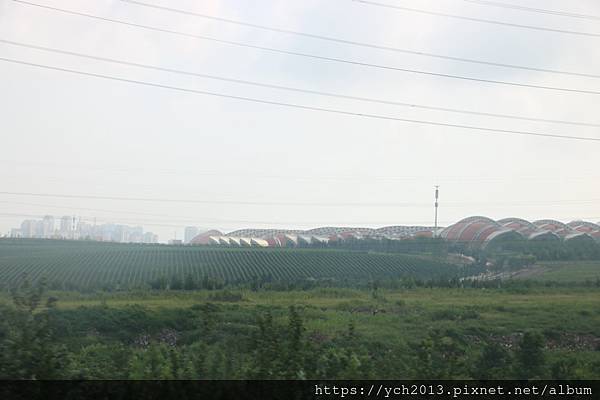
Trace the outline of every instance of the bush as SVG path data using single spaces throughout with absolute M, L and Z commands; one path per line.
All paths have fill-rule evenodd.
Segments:
M 469 309 L 465 310 L 443 309 L 444 310 L 439 310 L 432 313 L 432 320 L 436 321 L 441 320 L 453 320 L 451 321 L 459 320 L 476 319 L 480 318 L 480 314 L 477 311 Z
M 233 302 L 238 302 L 243 300 L 243 296 L 242 293 L 238 292 L 232 292 L 228 290 L 222 290 L 224 291 L 220 291 L 213 293 L 211 293 L 208 298 L 212 301 Z

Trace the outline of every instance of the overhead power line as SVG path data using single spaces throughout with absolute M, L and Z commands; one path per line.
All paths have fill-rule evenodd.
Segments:
M 339 58 L 318 55 L 249 44 L 241 42 L 219 39 L 203 35 L 198 35 L 129 22 L 78 12 L 32 3 L 21 0 L 11 0 L 15 2 L 34 6 L 73 15 L 83 16 L 89 18 L 157 32 L 167 33 L 180 36 L 203 40 L 240 47 L 256 49 L 281 54 L 290 55 L 326 61 L 358 66 L 430 76 L 484 83 L 506 85 L 517 87 L 522 87 L 583 94 L 600 95 L 600 91 L 578 89 L 539 85 L 512 82 L 441 73 L 412 69 L 395 67 L 386 65 L 355 61 Z
M 256 230 L 271 230 L 269 229 L 292 231 L 296 230 L 305 231 L 327 226 L 355 228 L 365 228 L 357 225 L 378 225 L 382 228 L 396 226 L 417 226 L 430 227 L 430 221 L 405 221 L 395 224 L 388 222 L 344 222 L 340 224 L 329 224 L 305 222 L 275 222 L 253 221 L 245 221 L 232 221 L 233 224 L 241 224 L 276 225 L 281 225 L 281 228 L 260 228 Z M 200 223 L 187 221 L 183 222 L 167 223 L 161 221 L 149 220 L 134 220 L 128 219 L 87 216 L 79 216 L 78 214 L 77 218 L 82 221 L 88 222 L 109 223 L 129 224 L 141 226 L 179 228 L 196 225 L 201 225 L 207 223 L 220 223 L 213 221 L 209 221 L 202 219 Z M 5 217 L 12 220 L 16 218 L 36 218 L 41 219 L 49 214 L 30 214 L 8 213 L 0 213 L 0 218 Z M 305 229 L 298 229 L 297 226 L 305 226 L 311 224 L 316 227 Z M 445 221 L 440 222 L 445 225 L 450 225 L 455 222 Z M 238 228 L 233 232 L 245 229 L 256 229 L 254 228 Z M 370 227 L 370 229 L 380 229 Z M 229 237 L 229 234 L 224 235 Z M 296 225 L 296 227 L 289 226 Z
M 536 8 L 513 4 L 504 3 L 500 2 L 483 0 L 462 0 L 466 2 L 482 5 L 502 8 L 519 10 L 523 11 L 547 14 L 585 19 L 600 20 L 600 16 L 585 14 L 576 13 L 561 11 Z
M 157 227 L 182 228 L 186 225 L 181 225 L 169 224 L 153 222 L 140 222 L 138 221 L 134 222 L 130 220 L 124 220 L 118 219 L 119 223 L 141 225 Z M 49 214 L 28 214 L 6 213 L 0 213 L 0 217 L 6 217 L 11 219 L 18 218 L 37 218 L 42 219 Z M 112 223 L 113 220 L 106 218 L 99 218 L 87 216 L 77 216 L 78 219 L 89 223 L 94 222 Z
M 75 207 L 66 205 L 46 204 L 24 202 L 4 201 L 0 201 L 0 204 L 8 204 L 22 206 L 28 206 L 48 208 L 61 209 L 73 211 L 73 210 L 91 212 L 125 214 L 129 216 L 156 217 L 164 220 L 182 222 L 189 222 L 195 219 L 192 218 L 179 216 L 171 216 L 163 214 L 148 213 L 132 211 L 105 209 L 82 207 Z M 232 220 L 227 220 L 207 218 L 196 218 L 196 220 L 201 220 L 205 222 L 228 222 L 251 223 L 261 223 L 258 221 Z M 122 219 L 122 216 L 116 216 L 112 215 L 111 219 Z
M 86 199 L 121 201 L 171 203 L 244 205 L 261 206 L 305 206 L 328 207 L 431 207 L 431 203 L 387 202 L 373 202 L 369 203 L 363 202 L 344 203 L 338 202 L 283 202 L 261 201 L 214 200 L 185 199 L 165 198 L 141 197 L 104 196 L 100 195 L 64 194 L 29 192 L 22 192 L 0 191 L 0 195 L 55 198 Z M 458 208 L 478 206 L 482 205 L 491 206 L 537 206 L 541 205 L 546 206 L 591 204 L 596 204 L 600 199 L 579 199 L 575 200 L 545 200 L 521 202 L 487 202 L 481 203 L 475 202 L 443 203 L 444 207 Z
M 367 0 L 351 0 L 360 3 L 380 7 L 429 15 L 470 21 L 475 22 L 491 24 L 532 30 L 558 33 L 582 36 L 591 37 L 600 37 L 600 33 L 594 33 L 570 30 L 544 27 L 521 24 L 512 23 L 494 20 L 466 16 L 433 11 L 383 3 Z
M 357 181 L 407 181 L 411 180 L 424 181 L 438 180 L 444 182 L 491 184 L 497 185 L 498 182 L 508 181 L 512 182 L 519 181 L 561 182 L 579 180 L 595 181 L 600 180 L 600 176 L 587 174 L 582 171 L 578 171 L 575 176 L 571 175 L 567 176 L 555 175 L 541 176 L 520 174 L 516 176 L 496 176 L 434 175 L 359 175 L 355 174 L 349 175 L 317 175 L 273 174 L 262 171 L 255 171 L 248 173 L 221 171 L 178 169 L 167 169 L 142 167 L 103 167 L 95 165 L 87 165 L 75 163 L 39 162 L 29 162 L 17 160 L 0 159 L 0 163 L 15 165 L 27 165 L 45 169 L 56 168 L 109 172 L 129 174 L 156 175 L 181 175 L 203 177 L 237 177 L 245 180 L 259 178 L 285 180 L 292 180 L 323 181 L 327 182 L 334 181 L 346 181 L 350 182 Z M 38 172 L 35 176 L 41 176 Z
M 553 138 L 572 140 L 596 142 L 600 142 L 600 138 L 592 137 L 555 134 L 503 129 L 437 122 L 433 121 L 402 118 L 373 114 L 355 112 L 290 103 L 281 102 L 220 93 L 179 87 L 106 75 L 81 71 L 12 59 L 6 58 L 0 58 L 0 61 L 29 66 L 79 75 L 158 88 L 166 89 L 176 91 L 217 97 L 262 104 L 286 107 L 309 111 L 314 111 L 373 119 L 411 123 L 415 124 L 446 127 L 477 131 L 480 133 L 514 135 Z
M 263 30 L 299 36 L 343 44 L 389 51 L 448 60 L 461 62 L 472 63 L 491 66 L 558 74 L 594 78 L 600 78 L 600 75 L 550 69 L 532 67 L 481 60 L 437 54 L 394 47 L 350 40 L 321 35 L 302 32 L 286 29 L 278 28 L 219 17 L 201 13 L 169 7 L 152 4 L 134 0 L 121 0 L 121 1 L 141 6 L 192 16 L 220 22 L 228 23 Z
M 505 114 L 456 109 L 445 107 L 440 107 L 372 98 L 334 93 L 265 83 L 231 78 L 188 71 L 164 67 L 121 60 L 59 49 L 2 39 L 0 39 L 0 43 L 67 55 L 130 66 L 153 70 L 222 81 L 267 88 L 281 90 L 352 100 L 413 108 L 462 114 L 511 119 L 539 122 L 594 127 L 600 127 L 600 124 L 583 122 L 529 117 Z
M 171 216 L 163 214 L 157 214 L 136 212 L 82 207 L 72 207 L 64 205 L 60 206 L 48 204 L 4 201 L 0 201 L 0 204 L 9 204 L 23 206 L 31 206 L 48 208 L 94 212 L 125 214 L 131 216 L 152 217 L 160 219 L 152 219 L 153 222 L 173 222 L 184 223 L 190 225 L 202 225 L 206 223 L 250 224 L 271 225 L 316 225 L 323 224 L 323 221 L 316 222 L 314 221 L 274 221 L 256 220 L 234 219 L 220 219 L 201 217 L 177 216 Z M 341 225 L 364 225 L 368 224 L 375 225 L 383 225 L 390 224 L 390 221 L 384 222 L 364 221 L 360 222 L 354 221 L 346 221 Z M 122 221 L 127 217 L 111 215 L 112 216 L 101 216 L 105 220 L 109 219 Z M 405 221 L 402 223 L 411 225 L 424 224 L 430 224 L 430 222 L 420 221 Z M 92 220 L 98 216 L 87 216 L 87 220 Z M 26 214 L 24 216 L 32 216 Z M 329 223 L 326 225 L 333 225 Z
M 1 191 L 0 195 L 58 198 L 87 199 L 102 200 L 125 201 L 147 202 L 170 203 L 205 204 L 238 205 L 263 206 L 304 206 L 337 207 L 345 206 L 354 207 L 360 207 L 364 206 L 369 207 L 376 206 L 380 207 L 387 206 L 399 207 L 397 206 L 410 207 L 429 207 L 429 203 L 327 203 L 315 202 L 311 203 L 295 202 L 250 201 L 224 200 L 175 199 L 169 198 L 135 197 L 106 196 L 92 195 L 68 194 L 37 193 L 29 192 L 15 192 Z

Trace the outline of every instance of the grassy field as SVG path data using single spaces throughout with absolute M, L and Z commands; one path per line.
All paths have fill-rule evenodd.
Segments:
M 159 279 L 171 279 L 175 277 L 182 280 L 189 276 L 198 281 L 208 278 L 228 283 L 235 282 L 247 282 L 253 279 L 267 277 L 273 280 L 324 279 L 365 281 L 409 276 L 424 279 L 445 276 L 456 276 L 460 271 L 459 267 L 446 263 L 400 254 L 380 254 L 343 250 L 321 249 L 270 249 L 214 248 L 198 246 L 177 246 L 103 243 L 95 242 L 40 240 L 25 239 L 17 240 L 5 239 L 0 241 L 0 281 L 10 285 L 17 283 L 25 272 L 33 282 L 43 276 L 56 287 L 70 288 L 101 287 L 106 285 L 119 288 L 130 288 L 143 285 Z
M 566 282 L 584 282 L 589 281 L 594 282 L 600 278 L 600 261 L 569 261 L 567 262 L 541 262 L 535 266 L 524 270 L 514 275 L 514 278 L 521 279 L 527 279 L 541 281 Z
M 419 338 L 430 328 L 452 327 L 472 336 L 507 335 L 534 329 L 600 337 L 600 289 L 543 288 L 530 290 L 526 293 L 517 293 L 507 290 L 422 288 L 406 290 L 380 290 L 375 294 L 367 290 L 329 288 L 287 292 L 270 292 L 234 291 L 242 297 L 231 302 L 222 294 L 230 291 L 208 291 L 176 292 L 160 291 L 84 294 L 73 292 L 53 292 L 49 293 L 59 299 L 58 308 L 62 310 L 75 310 L 82 307 L 97 307 L 122 308 L 140 306 L 150 310 L 171 310 L 188 308 L 209 302 L 248 311 L 263 307 L 285 310 L 291 305 L 304 307 L 308 316 L 308 327 L 329 333 L 345 327 L 350 320 L 358 322 L 357 327 L 367 335 L 379 338 L 388 337 Z M 0 297 L 0 302 L 10 302 L 7 295 Z

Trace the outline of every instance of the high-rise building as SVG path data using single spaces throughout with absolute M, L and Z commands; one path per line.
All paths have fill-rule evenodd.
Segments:
M 125 243 L 158 243 L 158 236 L 151 232 L 144 232 L 143 226 L 132 226 L 117 224 L 105 223 L 107 224 L 96 225 L 96 221 L 92 224 L 86 222 L 81 218 L 73 216 L 63 216 L 55 221 L 53 216 L 47 215 L 41 220 L 26 220 L 22 221 L 20 228 L 15 228 L 9 233 L 10 237 L 37 238 L 60 238 L 72 240 L 86 240 L 107 241 Z
M 137 227 L 129 227 L 129 236 L 127 242 L 132 243 L 142 243 L 143 241 L 143 228 L 139 226 L 135 226 Z
M 143 235 L 143 243 L 151 244 L 154 243 L 158 243 L 158 236 L 155 234 L 151 232 L 145 232 Z
M 72 238 L 74 229 L 74 217 L 68 216 L 63 216 L 60 220 L 60 235 L 64 238 Z
M 31 220 L 24 220 L 21 224 L 21 231 L 22 237 L 26 238 L 30 238 L 41 237 L 41 221 Z
M 119 242 L 119 243 L 124 242 L 128 242 L 129 240 L 129 234 L 128 227 L 123 225 L 116 225 L 114 230 L 112 234 L 112 241 Z
M 73 238 L 77 239 L 96 240 L 102 239 L 97 235 L 97 231 L 95 226 L 85 222 L 81 220 L 78 220 L 77 228 L 73 234 Z
M 55 224 L 54 217 L 49 215 L 45 215 L 42 221 L 42 237 L 45 238 L 52 238 L 54 235 Z
M 189 226 L 185 228 L 184 233 L 184 243 L 186 244 L 190 243 L 193 238 L 199 234 L 199 230 L 197 227 Z

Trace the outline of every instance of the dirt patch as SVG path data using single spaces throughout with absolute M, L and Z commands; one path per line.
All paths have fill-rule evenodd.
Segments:
M 536 277 L 542 275 L 546 272 L 550 271 L 550 268 L 542 266 L 533 266 L 535 267 L 531 267 L 520 270 L 514 272 L 511 277 L 514 278 L 520 278 L 522 279 Z
M 554 339 L 548 339 L 546 343 L 546 349 L 564 349 L 576 351 L 583 351 L 596 350 L 600 349 L 600 338 L 593 335 L 565 334 L 562 334 L 558 340 Z
M 585 334 L 565 333 L 556 338 L 547 338 L 545 342 L 545 348 L 548 350 L 559 350 L 582 351 L 595 351 L 600 349 L 600 338 L 593 335 Z M 515 349 L 523 336 L 523 333 L 513 333 L 513 334 L 489 337 L 492 341 L 500 344 L 506 348 L 511 349 Z

